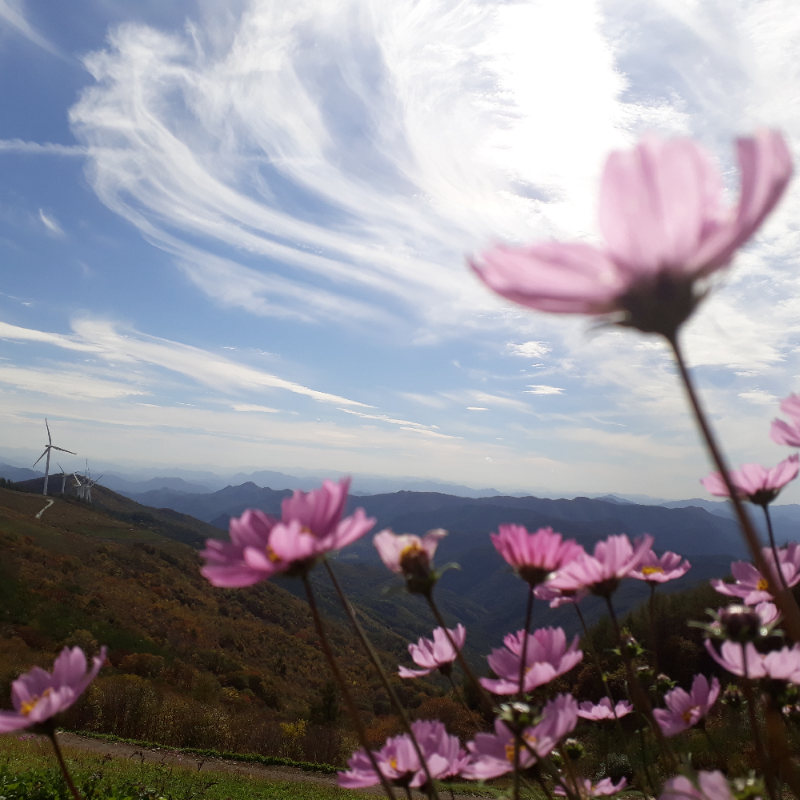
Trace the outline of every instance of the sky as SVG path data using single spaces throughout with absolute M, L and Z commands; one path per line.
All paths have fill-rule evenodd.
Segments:
M 598 241 L 596 197 L 607 153 L 632 147 L 642 135 L 692 136 L 710 150 L 721 166 L 731 204 L 739 191 L 733 141 L 764 126 L 782 130 L 797 160 L 800 149 L 800 20 L 792 0 L 573 0 L 292 0 L 175 0 L 0 1 L 0 459 L 32 463 L 46 443 L 45 416 L 57 445 L 78 452 L 66 469 L 94 461 L 163 468 L 308 470 L 425 478 L 509 491 L 644 494 L 667 498 L 703 496 L 698 481 L 709 469 L 668 354 L 660 341 L 582 318 L 534 313 L 491 295 L 470 272 L 466 259 L 498 241 L 520 244 L 549 239 Z M 800 389 L 799 181 L 794 182 L 767 224 L 715 284 L 682 336 L 705 403 L 731 461 L 774 464 L 790 455 L 767 436 L 781 398 Z M 800 502 L 800 490 L 789 488 L 782 497 Z

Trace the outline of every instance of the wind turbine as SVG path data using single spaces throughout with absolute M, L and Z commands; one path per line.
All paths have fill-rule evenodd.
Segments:
M 92 487 L 103 477 L 102 474 L 96 479 L 92 479 L 90 471 L 88 467 L 88 458 L 86 461 L 86 471 L 84 479 L 85 481 L 84 487 L 85 495 L 85 499 L 90 503 L 92 502 L 91 493 Z
M 34 467 L 46 454 L 46 460 L 43 495 L 47 496 L 51 450 L 56 450 L 75 455 L 77 454 L 53 445 L 48 423 L 46 418 L 46 425 L 48 436 L 48 444 L 40 457 L 34 463 Z
M 61 494 L 65 493 L 66 478 L 67 476 L 62 466 L 57 461 L 57 465 L 61 471 L 62 481 L 62 485 Z

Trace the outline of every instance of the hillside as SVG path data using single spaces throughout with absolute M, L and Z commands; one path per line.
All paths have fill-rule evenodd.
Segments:
M 218 716 L 226 740 L 213 746 L 250 747 L 232 721 L 247 711 L 248 727 L 261 730 L 282 720 L 319 720 L 335 711 L 336 699 L 305 602 L 274 581 L 239 590 L 213 589 L 199 574 L 200 556 L 185 540 L 198 541 L 217 531 L 201 522 L 168 512 L 152 512 L 97 486 L 93 506 L 60 496 L 39 520 L 34 517 L 46 504 L 42 496 L 0 488 L 0 683 L 5 693 L 12 678 L 33 663 L 48 664 L 56 651 L 67 644 L 80 644 L 92 651 L 100 643 L 109 645 L 112 668 L 105 669 L 94 695 L 75 710 L 75 724 L 146 739 L 159 738 L 131 721 L 133 695 L 153 696 L 154 708 L 170 707 L 174 726 L 182 714 L 206 719 L 192 730 L 208 744 L 210 717 Z M 334 621 L 330 633 L 367 720 L 388 710 L 387 701 L 355 639 L 344 625 Z M 368 613 L 367 625 L 384 651 L 384 662 L 392 670 L 404 653 L 407 640 L 388 630 Z M 413 706 L 440 692 L 434 685 L 421 682 L 402 688 Z M 335 610 L 330 589 L 324 587 L 319 598 L 323 613 Z M 428 623 L 406 613 L 417 625 L 419 636 Z M 160 738 L 186 744 L 186 736 L 166 735 Z M 118 705 L 130 701 L 121 723 Z

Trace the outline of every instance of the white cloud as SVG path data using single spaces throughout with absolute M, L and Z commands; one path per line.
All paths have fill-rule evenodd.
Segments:
M 27 141 L 19 139 L 0 139 L 0 152 L 29 154 L 36 155 L 84 156 L 88 154 L 88 148 L 82 146 L 72 145 L 66 145 L 54 143 L 42 143 Z
M 97 378 L 77 371 L 30 369 L 19 367 L 0 365 L 0 382 L 22 390 L 46 394 L 56 397 L 77 397 L 104 400 L 140 395 L 150 394 L 136 386 Z
M 0 337 L 21 341 L 32 341 L 50 344 L 68 349 L 95 353 L 100 357 L 111 362 L 141 363 L 158 367 L 181 374 L 216 390 L 227 392 L 265 388 L 285 390 L 317 401 L 369 408 L 371 406 L 333 394 L 317 391 L 254 368 L 228 360 L 202 349 L 132 331 L 122 334 L 111 323 L 83 318 L 73 323 L 74 336 L 71 337 L 28 329 L 0 322 Z
M 538 359 L 543 357 L 550 353 L 552 349 L 547 343 L 536 341 L 529 341 L 520 344 L 508 343 L 507 346 L 512 354 L 530 359 Z
M 529 385 L 529 389 L 524 391 L 525 394 L 544 395 L 558 395 L 563 394 L 564 390 L 561 388 L 545 385 Z
M 477 407 L 471 406 L 466 408 L 468 409 L 466 410 L 475 411 L 488 411 L 489 409 L 485 407 Z
M 241 412 L 275 413 L 280 413 L 279 409 L 259 405 L 247 404 L 236 404 L 231 407 L 236 411 Z
M 40 207 L 39 212 L 39 218 L 44 225 L 48 232 L 57 237 L 62 237 L 65 235 L 63 229 L 55 218 L 51 215 L 46 214 Z
M 751 390 L 753 391 L 739 393 L 739 397 L 744 400 L 755 405 L 777 405 L 780 399 L 775 395 L 763 390 Z
M 25 17 L 22 0 L 0 0 L 0 23 L 12 28 L 22 35 L 28 40 L 52 54 L 62 58 L 63 56 L 56 46 L 34 29 Z
M 379 415 L 367 414 L 349 409 L 340 409 L 340 411 L 366 419 L 376 420 L 404 426 L 412 426 L 416 428 L 427 428 L 432 427 L 417 423 L 399 419 L 391 418 L 386 415 Z

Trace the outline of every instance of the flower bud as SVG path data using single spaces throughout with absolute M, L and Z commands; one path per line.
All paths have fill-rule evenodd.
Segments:
M 672 689 L 676 686 L 676 682 L 663 673 L 660 673 L 655 680 L 655 688 L 659 693 L 664 694 Z
M 623 637 L 621 647 L 621 655 L 628 659 L 632 659 L 642 655 L 644 651 L 635 638 L 630 634 L 623 633 Z
M 585 748 L 577 739 L 569 738 L 564 741 L 562 746 L 564 752 L 570 760 L 575 761 L 579 760 L 585 753 Z
M 745 605 L 734 604 L 727 607 L 719 613 L 719 622 L 724 636 L 732 640 L 740 642 L 747 642 L 756 639 L 759 635 L 761 627 L 761 618 L 755 610 Z
M 737 685 L 733 684 L 729 684 L 722 694 L 721 702 L 725 704 L 733 710 L 735 711 L 741 708 L 744 702 L 744 698 L 743 694 Z

